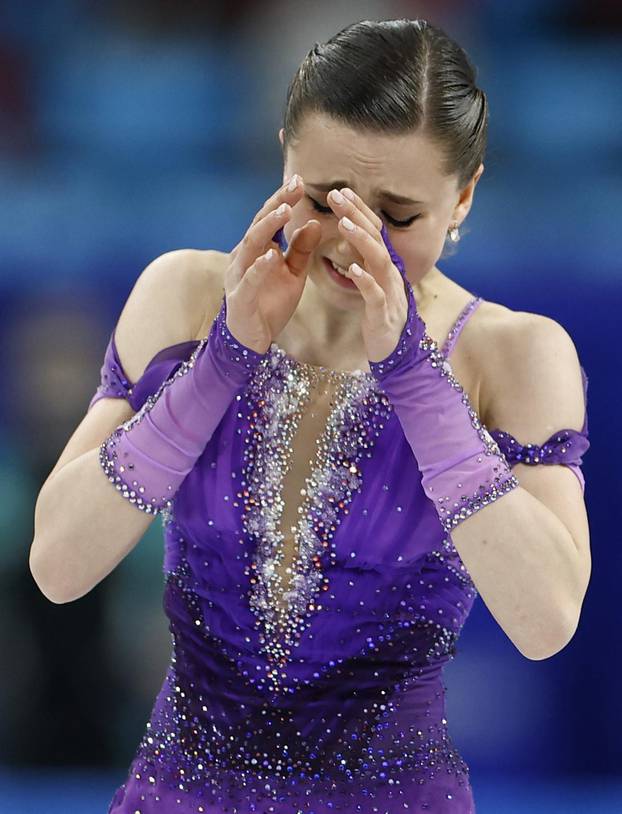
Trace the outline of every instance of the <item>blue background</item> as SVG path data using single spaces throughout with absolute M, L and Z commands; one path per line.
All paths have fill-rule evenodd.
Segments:
M 136 279 L 151 259 L 168 250 L 186 247 L 230 250 L 281 178 L 281 154 L 277 136 L 287 83 L 309 47 L 356 19 L 422 16 L 441 26 L 468 51 L 490 103 L 489 149 L 459 252 L 438 264 L 447 275 L 484 298 L 557 319 L 572 336 L 589 379 L 588 404 L 591 446 L 584 464 L 593 560 L 592 576 L 577 634 L 559 654 L 545 661 L 528 661 L 516 650 L 478 597 L 446 675 L 450 729 L 471 770 L 479 813 L 621 811 L 620 608 L 616 600 L 620 583 L 620 437 L 615 428 L 620 396 L 620 356 L 616 340 L 622 307 L 619 228 L 622 182 L 622 98 L 619 90 L 622 49 L 622 12 L 606 2 L 325 2 L 107 2 L 2 0 L 0 11 L 0 332 L 5 370 L 0 396 L 0 644 L 0 807 L 4 811 L 103 811 L 130 764 L 170 656 L 170 639 L 162 606 L 162 530 L 157 523 L 112 574 L 82 599 L 61 606 L 49 602 L 38 590 L 28 570 L 35 500 L 42 484 L 82 416 L 96 387 L 107 338 Z

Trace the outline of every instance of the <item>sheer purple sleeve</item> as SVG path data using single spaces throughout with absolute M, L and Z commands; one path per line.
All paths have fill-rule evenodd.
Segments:
M 383 237 L 395 264 L 402 274 L 408 303 L 407 319 L 395 349 L 383 360 L 370 363 L 370 368 L 391 401 L 422 474 L 422 486 L 427 497 L 432 501 L 444 529 L 448 531 L 480 509 L 503 496 L 519 485 L 499 447 L 470 405 L 468 397 L 436 344 L 427 334 L 425 324 L 417 312 L 412 287 L 406 277 L 402 261 L 391 246 L 386 231 L 383 227 Z
M 235 394 L 245 383 L 267 352 L 260 354 L 238 342 L 231 334 L 226 323 L 226 302 L 223 297 L 221 308 L 212 325 L 209 335 L 199 342 L 189 359 L 178 366 L 174 374 L 165 379 L 155 394 L 148 396 L 139 411 L 115 430 L 100 447 L 100 462 L 104 471 L 117 490 L 140 510 L 154 514 L 170 507 L 177 490 L 200 456 Z

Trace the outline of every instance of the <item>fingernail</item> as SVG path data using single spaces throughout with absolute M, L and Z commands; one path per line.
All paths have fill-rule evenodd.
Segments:
M 353 191 L 348 188 L 343 188 L 342 190 L 342 194 L 347 198 L 352 201 L 354 200 L 354 195 Z
M 275 215 L 280 216 L 286 212 L 287 206 L 284 202 L 275 210 Z
M 294 191 L 296 188 L 298 184 L 298 175 L 295 173 L 290 180 L 287 186 L 287 190 L 290 191 Z
M 341 222 L 346 229 L 350 231 L 354 231 L 355 229 L 355 225 L 349 218 L 345 217 L 341 218 Z
M 362 270 L 358 264 L 354 263 L 351 266 L 351 270 L 353 274 L 353 275 L 358 277 L 362 276 Z
M 341 205 L 345 203 L 345 199 L 343 195 L 338 191 L 336 190 L 332 190 L 330 194 L 331 194 L 332 200 L 336 203 Z
M 270 260 L 275 253 L 273 249 L 271 247 L 264 255 L 266 260 Z

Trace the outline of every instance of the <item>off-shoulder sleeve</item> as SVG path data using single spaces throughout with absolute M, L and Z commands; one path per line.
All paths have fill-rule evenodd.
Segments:
M 172 376 L 183 361 L 187 360 L 195 347 L 199 344 L 199 340 L 189 340 L 163 348 L 150 360 L 140 378 L 134 384 L 129 380 L 119 358 L 115 342 L 113 329 L 105 352 L 104 359 L 100 372 L 100 382 L 89 404 L 87 412 L 101 397 L 126 398 L 136 412 L 140 409 L 148 397 L 156 392 L 164 380 Z
M 582 464 L 582 457 L 590 445 L 587 434 L 570 429 L 564 429 L 555 433 L 541 445 L 529 443 L 522 445 L 512 434 L 499 430 L 494 430 L 490 433 L 497 442 L 508 462 L 512 466 L 518 463 L 530 465 L 547 464 L 560 464 L 569 467 L 575 474 L 579 480 L 583 490 L 585 486 L 585 480 L 580 468 Z
M 100 370 L 100 382 L 88 406 L 87 411 L 99 400 L 104 397 L 117 398 L 126 398 L 129 402 L 132 391 L 132 384 L 127 377 L 119 360 L 114 342 L 114 329 L 111 334 L 105 351 L 103 363 Z
M 590 446 L 588 435 L 587 396 L 588 379 L 583 368 L 581 366 L 585 405 L 584 422 L 581 431 L 566 428 L 555 432 L 541 445 L 530 443 L 522 444 L 510 433 L 497 429 L 489 432 L 497 442 L 508 462 L 512 466 L 517 463 L 521 463 L 529 465 L 548 464 L 565 465 L 573 471 L 578 479 L 583 490 L 585 490 L 585 481 L 581 468 L 583 462 L 582 457 Z

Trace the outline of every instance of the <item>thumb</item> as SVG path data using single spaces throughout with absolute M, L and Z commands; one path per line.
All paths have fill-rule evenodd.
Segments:
M 291 272 L 296 276 L 302 276 L 305 272 L 310 256 L 318 244 L 321 237 L 321 225 L 319 221 L 315 219 L 310 219 L 307 223 L 295 230 L 284 258 Z

